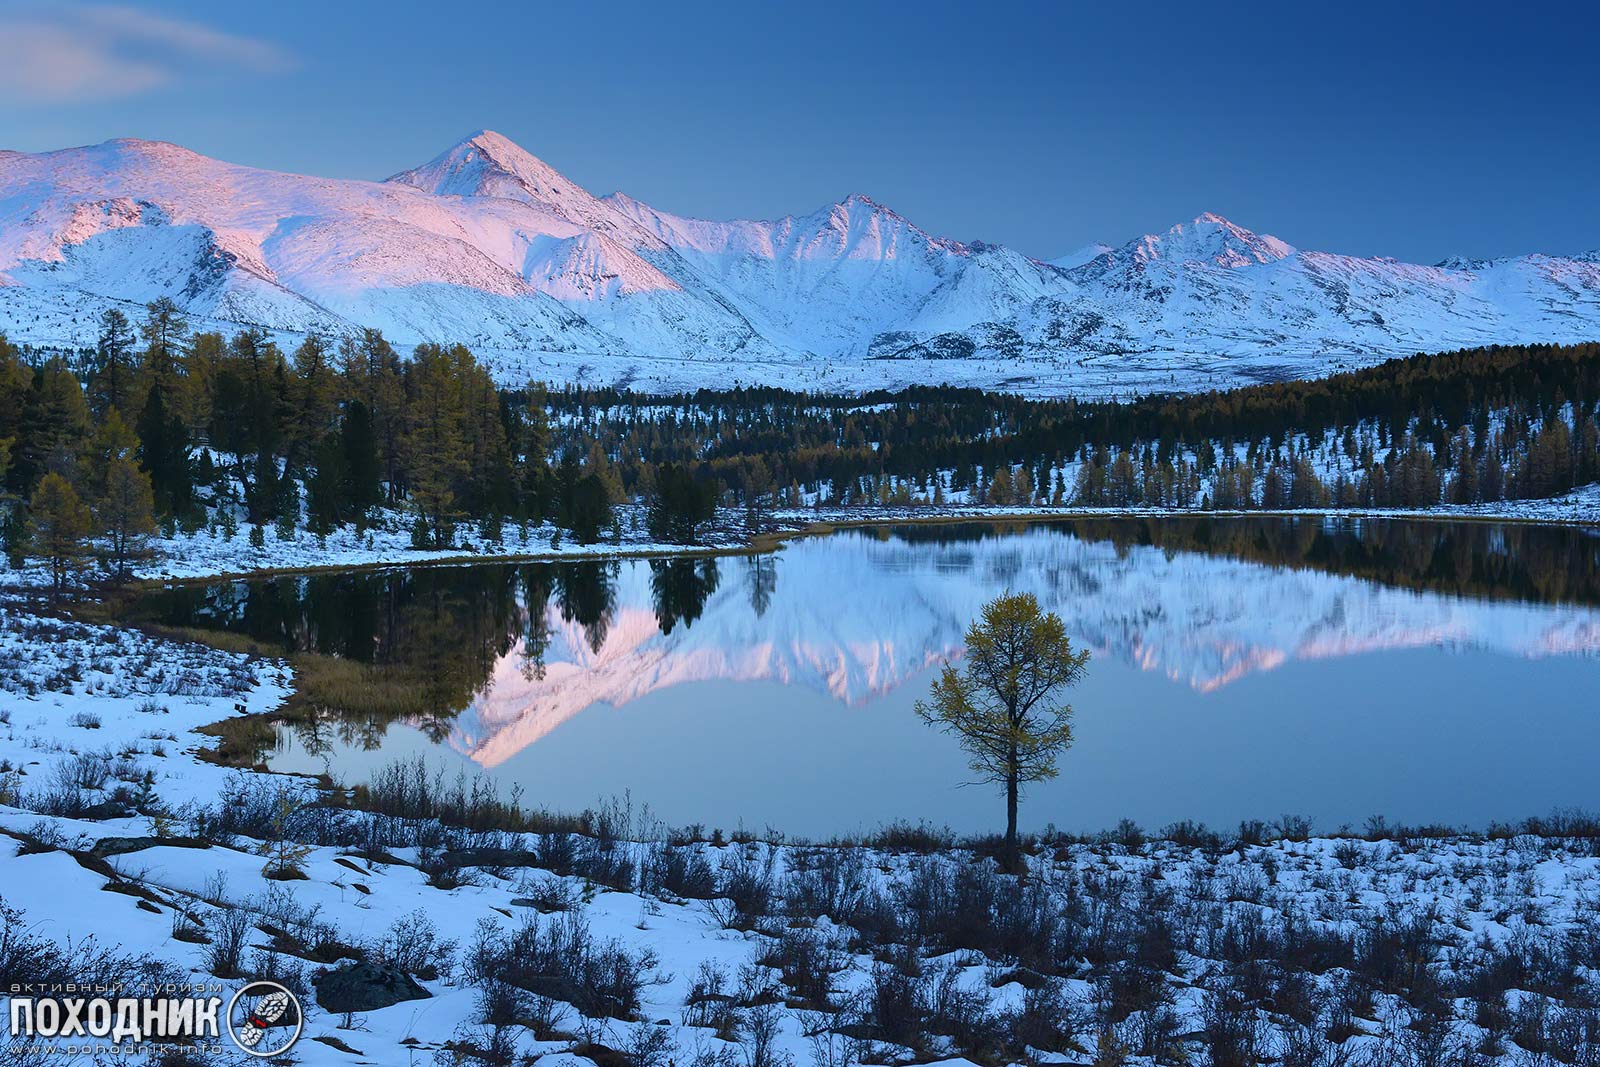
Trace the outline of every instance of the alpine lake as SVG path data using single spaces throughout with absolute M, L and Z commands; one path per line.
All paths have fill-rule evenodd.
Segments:
M 1031 591 L 1092 657 L 1086 678 L 1068 693 L 1076 737 L 1055 778 L 1025 789 L 1023 827 L 1090 833 L 1131 818 L 1149 830 L 1191 819 L 1219 828 L 1292 813 L 1326 831 L 1368 820 L 1473 827 L 1600 802 L 1600 529 L 1532 524 L 1306 517 L 1184 517 L 873 526 L 793 539 L 769 554 L 412 567 L 187 584 L 149 592 L 140 611 L 166 625 L 236 630 L 271 650 L 358 661 L 407 698 L 391 711 L 327 709 L 276 729 L 267 765 L 358 784 L 392 761 L 423 758 L 450 778 L 481 775 L 524 805 L 571 812 L 621 797 L 665 824 L 831 838 L 905 821 L 985 833 L 1002 824 L 1002 799 L 975 778 L 955 740 L 926 727 L 912 711 L 938 669 L 962 655 L 964 631 L 986 601 L 1004 591 Z

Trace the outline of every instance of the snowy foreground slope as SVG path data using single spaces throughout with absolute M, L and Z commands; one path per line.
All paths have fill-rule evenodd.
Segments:
M 1303 251 L 1210 214 L 1117 247 L 1095 245 L 1044 263 L 998 245 L 933 236 L 866 196 L 853 195 L 815 212 L 769 221 L 716 222 L 676 216 L 618 193 L 598 199 L 499 134 L 481 131 L 425 164 L 381 182 L 323 179 L 224 164 L 171 144 L 126 139 L 43 154 L 0 152 L 0 329 L 13 340 L 59 346 L 92 344 L 96 316 L 108 306 L 171 296 L 201 329 L 259 325 L 286 335 L 377 327 L 402 346 L 425 340 L 468 343 L 493 363 L 504 380 L 628 382 L 656 390 L 757 382 L 840 391 L 944 381 L 1044 394 L 1094 394 L 1199 388 L 1322 373 L 1399 354 L 1491 343 L 1584 341 L 1600 336 L 1600 257 L 1594 253 L 1420 265 Z
M 429 820 L 309 806 L 311 785 L 268 773 L 226 771 L 196 757 L 213 742 L 194 727 L 281 701 L 293 679 L 281 665 L 121 631 L 6 612 L 0 619 L 0 879 L 8 978 L 26 981 L 52 961 L 81 981 L 182 982 L 221 981 L 225 996 L 251 976 L 270 976 L 301 993 L 307 1024 L 292 1060 L 305 1065 L 547 1062 L 554 1067 L 765 1067 L 942 1062 L 1029 1063 L 1158 1062 L 1430 1064 L 1489 1048 L 1507 1064 L 1589 1063 L 1595 1035 L 1593 949 L 1600 944 L 1600 863 L 1586 837 L 1555 824 L 1544 836 L 1309 838 L 1290 825 L 1230 844 L 1190 827 L 1177 839 L 1146 841 L 1131 830 L 1090 842 L 1058 842 L 1029 857 L 1034 878 L 1018 887 L 966 849 L 747 843 L 678 841 L 622 812 L 612 839 L 451 828 Z M 415 977 L 408 1001 L 345 1011 L 325 1000 L 318 976 L 356 958 Z M 0 1063 L 104 1062 L 88 1054 L 43 1060 L 0 1037 Z M 288 838 L 295 877 L 268 877 Z M 1250 1053 L 1241 1061 L 1220 1056 L 1237 1042 Z M 197 1062 L 241 1062 L 231 1051 Z

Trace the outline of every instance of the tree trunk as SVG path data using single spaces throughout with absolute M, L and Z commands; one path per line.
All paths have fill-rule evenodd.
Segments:
M 1017 833 L 1019 784 L 1017 774 L 1014 769 L 1009 775 L 1007 781 L 1007 827 L 1005 845 L 1005 862 L 1007 870 L 1014 873 L 1019 869 L 1018 856 L 1018 837 Z

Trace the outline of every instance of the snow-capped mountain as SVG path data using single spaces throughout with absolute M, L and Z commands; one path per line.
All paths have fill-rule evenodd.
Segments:
M 1054 394 L 1192 388 L 1266 377 L 1310 375 L 1395 354 L 1496 342 L 1588 340 L 1600 335 L 1600 254 L 1446 261 L 1431 267 L 1301 250 L 1210 213 L 1118 247 L 1092 245 L 1046 263 L 1000 246 L 935 237 L 869 197 L 853 195 L 813 213 L 768 221 L 715 222 L 673 215 L 619 193 L 597 198 L 504 137 L 485 130 L 385 182 L 335 181 L 221 163 L 168 143 L 128 140 L 40 154 L 0 152 L 0 327 L 12 340 L 59 346 L 90 344 L 102 309 L 170 295 L 202 329 L 254 324 L 290 335 L 377 326 L 401 346 L 429 340 L 468 342 L 512 381 L 528 375 L 670 387 L 759 382 L 843 389 L 943 380 Z

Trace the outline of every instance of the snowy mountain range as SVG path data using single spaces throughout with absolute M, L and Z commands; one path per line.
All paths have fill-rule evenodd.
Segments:
M 1093 245 L 1047 263 L 998 245 L 932 236 L 886 207 L 857 194 L 810 214 L 769 221 L 716 222 L 671 215 L 619 193 L 597 198 L 507 139 L 486 130 L 420 166 L 379 182 L 315 178 L 222 163 L 168 143 L 126 140 L 39 154 L 0 152 L 0 329 L 13 340 L 57 347 L 91 344 L 103 308 L 172 296 L 200 329 L 259 325 L 287 336 L 376 326 L 403 347 L 425 340 L 468 343 L 506 379 L 621 381 L 658 389 L 756 382 L 839 390 L 941 380 L 1055 395 L 1195 388 L 1322 373 L 1399 354 L 1497 342 L 1590 340 L 1600 336 L 1600 254 L 1447 261 L 1433 266 L 1303 251 L 1210 214 L 1119 246 Z

